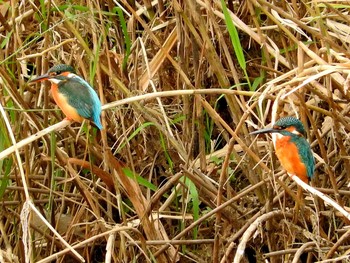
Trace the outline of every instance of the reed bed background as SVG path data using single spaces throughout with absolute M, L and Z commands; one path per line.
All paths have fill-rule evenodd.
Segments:
M 1 104 L 0 135 L 0 262 L 233 262 L 314 262 L 328 259 L 347 260 L 350 248 L 348 220 L 321 200 L 305 192 L 301 209 L 295 210 L 296 186 L 281 167 L 275 156 L 269 136 L 256 138 L 248 133 L 283 116 L 298 116 L 306 126 L 316 161 L 316 173 L 310 184 L 345 208 L 349 207 L 350 160 L 349 155 L 349 44 L 350 38 L 349 3 L 342 1 L 203 1 L 148 1 L 1 1 L 0 6 L 0 100 Z M 50 94 L 49 83 L 29 84 L 29 80 L 59 63 L 71 64 L 97 90 L 103 104 L 102 122 L 105 128 L 100 132 L 87 123 L 70 123 L 56 107 Z

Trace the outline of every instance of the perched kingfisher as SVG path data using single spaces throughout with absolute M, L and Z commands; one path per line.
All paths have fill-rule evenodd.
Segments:
M 103 129 L 100 118 L 101 112 L 101 103 L 95 90 L 82 78 L 76 74 L 74 68 L 68 65 L 62 64 L 51 67 L 47 73 L 32 80 L 29 82 L 40 82 L 46 80 L 51 81 L 51 87 L 52 95 L 56 103 L 66 116 L 68 120 L 71 120 L 81 122 L 85 119 L 92 120 L 99 130 Z
M 276 154 L 285 170 L 289 173 L 297 176 L 307 184 L 314 174 L 315 164 L 313 154 L 309 144 L 305 138 L 306 134 L 304 127 L 301 121 L 293 117 L 285 117 L 278 120 L 273 126 L 273 128 L 268 128 L 255 131 L 249 134 L 276 133 L 276 139 L 275 146 Z

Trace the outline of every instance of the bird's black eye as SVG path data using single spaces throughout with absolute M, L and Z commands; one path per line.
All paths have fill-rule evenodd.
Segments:
M 56 71 L 56 75 L 60 75 L 62 72 L 63 71 Z

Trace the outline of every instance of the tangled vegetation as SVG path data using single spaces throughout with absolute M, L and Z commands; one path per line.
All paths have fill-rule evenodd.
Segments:
M 248 135 L 254 130 L 267 125 L 282 116 L 296 116 L 304 123 L 316 162 L 316 170 L 311 185 L 349 211 L 350 160 L 349 155 L 349 82 L 350 5 L 341 1 L 267 1 L 263 0 L 231 1 L 177 1 L 126 1 L 56 1 L 2 1 L 0 16 L 0 81 L 0 262 L 262 262 L 313 262 L 325 260 L 346 260 L 349 253 L 349 219 L 319 198 L 304 191 L 302 201 L 297 196 L 297 186 L 285 172 L 276 159 L 270 137 Z M 54 103 L 47 83 L 32 84 L 28 81 L 46 72 L 51 66 L 62 63 L 69 64 L 96 89 L 103 105 L 102 122 L 104 129 L 99 131 L 88 123 L 69 123 Z

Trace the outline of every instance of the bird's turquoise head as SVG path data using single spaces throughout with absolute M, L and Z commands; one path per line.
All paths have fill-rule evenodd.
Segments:
M 37 77 L 30 81 L 31 82 L 40 82 L 46 80 L 48 80 L 53 83 L 57 84 L 61 81 L 70 77 L 75 76 L 75 70 L 72 66 L 64 64 L 58 64 L 60 65 L 56 65 L 49 69 L 47 73 Z
M 261 129 L 253 132 L 251 134 L 273 133 L 278 133 L 285 136 L 306 136 L 306 132 L 304 126 L 301 121 L 294 117 L 289 116 L 281 118 L 277 121 L 276 121 L 272 128 Z
M 278 120 L 273 126 L 273 128 L 281 132 L 280 133 L 284 132 L 283 131 L 292 133 L 296 135 L 301 135 L 305 137 L 306 136 L 306 132 L 304 126 L 301 121 L 294 117 L 289 117 L 291 116 L 287 117 L 284 117 Z

